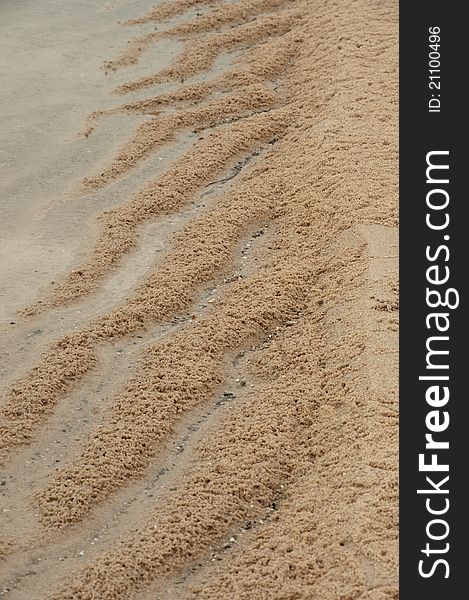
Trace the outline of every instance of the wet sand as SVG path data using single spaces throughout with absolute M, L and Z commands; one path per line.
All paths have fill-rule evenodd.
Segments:
M 2 94 L 1 214 L 2 396 L 0 407 L 0 597 L 15 599 L 200 598 L 397 599 L 397 378 L 398 294 L 397 251 L 397 6 L 394 2 L 277 0 L 133 2 L 117 0 L 104 5 L 88 2 L 2 3 L 0 13 Z

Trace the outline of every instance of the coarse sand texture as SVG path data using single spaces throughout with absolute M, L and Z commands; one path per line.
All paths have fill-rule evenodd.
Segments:
M 0 596 L 13 600 L 200 600 L 389 600 L 397 597 L 398 490 L 397 485 L 398 406 L 397 391 L 398 314 L 397 161 L 397 3 L 389 0 L 167 0 L 156 4 L 118 0 L 106 7 L 105 19 L 120 5 L 119 39 L 126 39 L 103 64 L 101 79 L 112 83 L 107 105 L 97 105 L 72 143 L 91 144 L 111 128 L 104 157 L 76 182 L 73 194 L 94 211 L 79 251 L 55 281 L 37 291 L 36 301 L 22 305 L 12 328 L 2 330 L 10 348 L 39 330 L 24 361 L 4 384 L 0 412 L 0 494 L 4 503 L 0 533 Z M 157 49 L 173 42 L 178 45 L 170 62 L 158 70 L 151 64 Z M 166 150 L 172 149 L 171 160 L 161 162 Z M 116 136 L 120 126 L 129 134 Z

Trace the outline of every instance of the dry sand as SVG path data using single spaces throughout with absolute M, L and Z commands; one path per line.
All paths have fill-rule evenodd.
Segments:
M 394 1 L 351 0 L 170 0 L 154 5 L 148 1 L 68 2 L 29 2 L 0 4 L 2 140 L 2 257 L 1 268 L 3 397 L 0 406 L 0 597 L 28 600 L 185 599 L 397 599 L 397 250 L 397 5 Z

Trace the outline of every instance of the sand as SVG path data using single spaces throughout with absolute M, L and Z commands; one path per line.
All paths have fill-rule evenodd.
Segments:
M 0 64 L 8 84 L 1 101 L 11 115 L 5 131 L 10 155 L 4 167 L 2 290 L 3 392 L 0 407 L 0 492 L 3 502 L 0 535 L 0 597 L 16 599 L 232 598 L 237 599 L 397 599 L 397 354 L 398 348 L 397 187 L 397 5 L 390 1 L 273 0 L 132 2 L 117 0 L 108 4 L 46 2 L 36 9 L 33 36 L 25 25 L 25 8 L 6 3 L 1 26 L 14 42 L 18 69 Z M 26 99 L 25 85 L 44 91 Z

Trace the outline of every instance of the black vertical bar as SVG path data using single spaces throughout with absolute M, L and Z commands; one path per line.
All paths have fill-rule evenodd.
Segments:
M 400 600 L 461 598 L 469 572 L 467 543 L 468 529 L 466 513 L 469 442 L 468 396 L 463 379 L 468 370 L 466 294 L 469 275 L 468 232 L 465 218 L 469 201 L 464 182 L 468 170 L 464 164 L 466 158 L 467 110 L 464 96 L 468 51 L 468 26 L 463 15 L 464 3 L 431 1 L 419 3 L 403 1 L 400 6 L 400 299 L 401 319 L 400 344 Z M 431 307 L 429 303 L 438 304 L 438 294 L 447 299 L 454 308 L 442 306 Z M 426 177 L 427 160 L 450 169 L 431 169 Z M 425 471 L 433 459 L 438 469 L 448 465 L 449 470 Z M 449 443 L 449 449 L 431 447 L 432 442 Z M 428 354 L 427 342 L 431 350 L 448 350 L 449 354 Z M 426 221 L 427 215 L 433 227 L 441 227 L 449 217 L 448 227 L 433 230 Z M 449 377 L 435 381 L 418 377 Z M 423 469 L 419 468 L 419 457 L 423 453 Z M 445 386 L 449 393 L 449 400 L 445 402 Z

